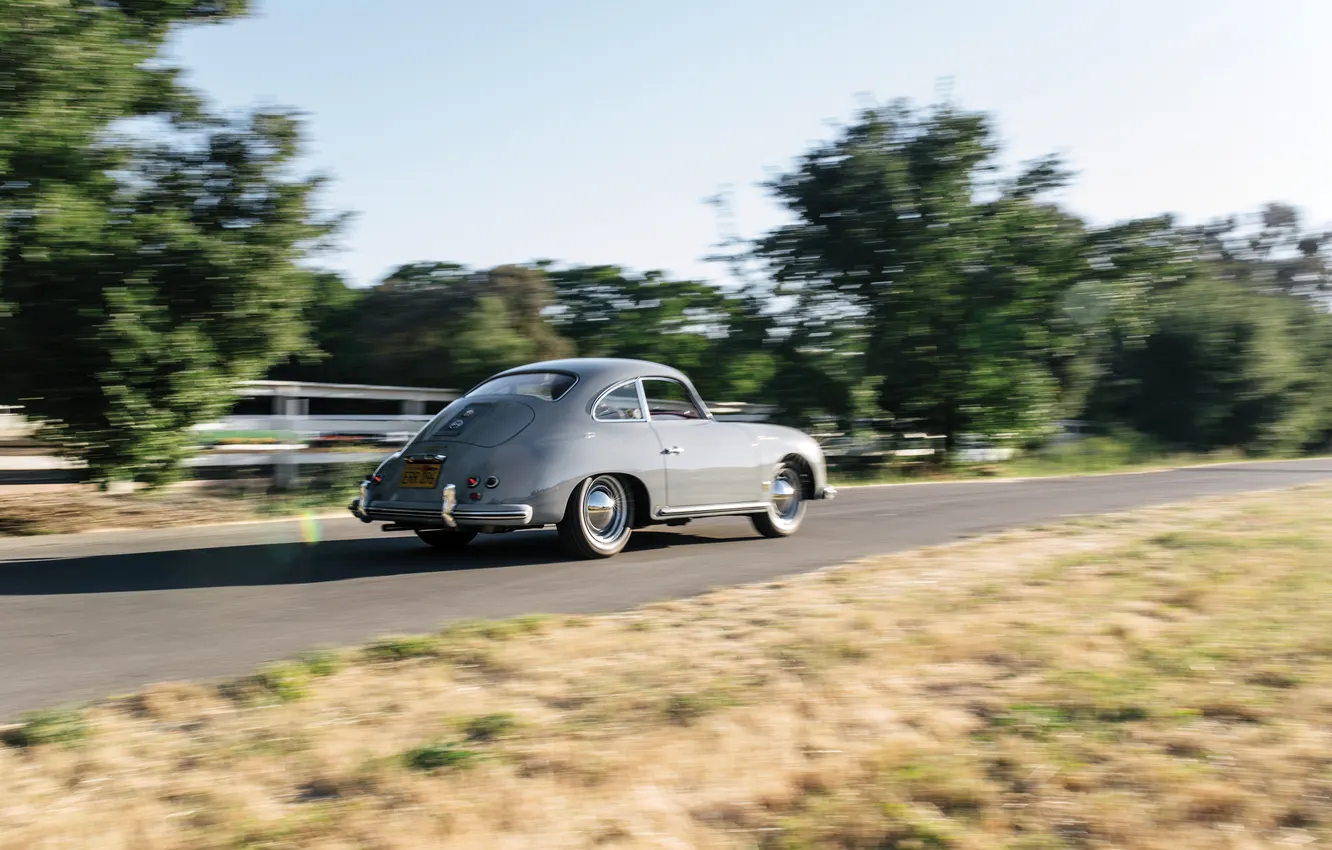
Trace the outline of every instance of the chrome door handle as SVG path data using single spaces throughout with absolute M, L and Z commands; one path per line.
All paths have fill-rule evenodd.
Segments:
M 673 446 L 668 448 L 663 449 L 662 454 L 666 454 L 677 455 L 681 453 L 682 449 L 677 446 Z

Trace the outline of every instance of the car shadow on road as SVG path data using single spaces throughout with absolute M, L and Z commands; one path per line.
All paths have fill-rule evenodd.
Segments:
M 0 562 L 0 596 L 90 594 L 223 587 L 304 584 L 423 573 L 531 567 L 580 563 L 564 555 L 553 532 L 521 532 L 489 538 L 482 537 L 457 553 L 436 550 L 422 544 L 415 537 L 250 545 L 66 558 L 37 557 Z M 718 545 L 747 538 L 712 537 L 668 531 L 638 531 L 618 558 L 631 558 L 633 553 L 696 545 Z

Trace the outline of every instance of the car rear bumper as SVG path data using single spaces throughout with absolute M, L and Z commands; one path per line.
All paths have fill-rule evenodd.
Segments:
M 455 505 L 446 497 L 438 507 L 390 502 L 364 502 L 360 499 L 353 500 L 348 509 L 363 522 L 388 522 L 424 528 L 465 526 L 470 527 L 484 526 L 510 528 L 532 526 L 534 512 L 532 506 L 519 504 Z

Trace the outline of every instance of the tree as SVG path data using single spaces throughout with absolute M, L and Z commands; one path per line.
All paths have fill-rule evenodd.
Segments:
M 1177 447 L 1198 451 L 1242 447 L 1257 452 L 1281 452 L 1312 448 L 1325 441 L 1330 428 L 1328 394 L 1332 386 L 1325 364 L 1332 335 L 1332 322 L 1308 303 L 1280 294 L 1260 294 L 1238 282 L 1201 278 L 1154 297 L 1154 328 L 1142 346 L 1121 352 L 1112 370 L 1115 380 L 1104 385 L 1094 400 L 1093 411 L 1100 420 L 1121 423 Z
M 1326 309 L 1332 296 L 1332 231 L 1307 230 L 1299 210 L 1287 204 L 1273 202 L 1266 205 L 1254 216 L 1224 218 L 1204 225 L 1182 229 L 1179 234 L 1193 259 L 1208 266 L 1209 272 L 1215 279 L 1242 283 L 1267 292 L 1278 292 L 1308 298 Z
M 94 481 L 131 477 L 157 485 L 173 479 L 189 446 L 188 427 L 226 410 L 234 380 L 259 377 L 272 363 L 307 345 L 303 315 L 315 278 L 303 263 L 337 228 L 338 219 L 319 217 L 312 202 L 321 181 L 292 177 L 290 167 L 300 148 L 300 123 L 287 112 L 262 112 L 233 122 L 206 116 L 193 96 L 177 84 L 177 72 L 153 61 L 171 27 L 197 20 L 218 20 L 244 11 L 244 3 L 173 0 L 148 4 L 23 2 L 0 17 L 4 42 L 2 124 L 4 243 L 0 255 L 0 354 L 23 367 L 5 370 L 3 387 L 69 452 L 87 460 Z M 151 137 L 110 132 L 119 119 L 152 116 L 169 119 L 178 129 L 161 128 Z
M 136 117 L 165 116 L 183 125 L 197 124 L 202 115 L 197 97 L 179 82 L 180 70 L 156 59 L 172 28 L 185 24 L 221 22 L 245 13 L 247 0 L 163 0 L 151 3 L 60 2 L 51 0 L 5 0 L 0 7 L 0 259 L 10 255 L 4 243 L 39 225 L 60 226 L 60 218 L 79 215 L 77 200 L 106 189 L 106 168 L 115 164 L 115 154 L 96 145 L 113 123 Z
M 761 350 L 765 337 L 765 323 L 757 314 L 757 306 L 742 293 L 732 294 L 709 282 L 671 279 L 658 270 L 637 274 L 615 266 L 577 266 L 550 271 L 557 302 L 549 317 L 557 329 L 575 344 L 579 355 L 638 358 L 667 363 L 692 375 L 700 392 L 710 399 L 750 400 L 761 394 L 773 372 L 772 360 Z
M 362 382 L 467 388 L 499 370 L 536 360 L 564 357 L 572 352 L 572 347 L 544 317 L 555 297 L 546 273 L 537 268 L 511 265 L 480 271 L 449 262 L 418 262 L 397 267 L 377 286 L 348 295 L 349 290 L 333 288 L 339 307 L 314 307 L 308 315 L 316 324 L 314 335 L 323 354 L 305 354 L 272 371 L 273 377 L 340 382 Z
M 877 382 L 881 408 L 898 418 L 923 420 L 925 427 L 951 437 L 967 429 L 1006 430 L 1036 427 L 1054 413 L 1057 385 L 1050 369 L 1054 351 L 1050 328 L 1067 291 L 1085 271 L 1082 224 L 1041 200 L 1069 179 L 1056 157 L 1034 162 L 1012 180 L 989 180 L 997 150 L 988 118 L 944 105 L 920 115 L 904 104 L 867 110 L 835 139 L 802 156 L 796 168 L 768 185 L 797 221 L 763 237 L 754 248 L 782 289 L 798 299 L 794 336 L 826 340 L 824 352 L 849 364 L 864 360 L 838 377 L 849 392 L 866 380 Z
M 346 379 L 338 376 L 356 373 L 359 359 L 364 349 L 358 329 L 363 302 L 371 290 L 350 286 L 341 275 L 330 272 L 320 272 L 313 275 L 311 295 L 304 307 L 301 322 L 308 330 L 311 345 L 292 353 L 270 369 L 267 377 L 279 380 L 312 381 L 338 381 Z

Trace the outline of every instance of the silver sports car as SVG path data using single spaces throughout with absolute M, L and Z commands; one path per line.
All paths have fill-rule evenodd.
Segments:
M 476 535 L 555 525 L 566 550 L 580 558 L 605 558 L 622 551 L 634 529 L 656 524 L 682 525 L 701 517 L 748 516 L 759 535 L 785 537 L 799 529 L 809 500 L 833 498 L 821 447 L 809 436 L 792 428 L 762 423 L 721 422 L 714 419 L 685 374 L 667 366 L 642 360 L 577 358 L 536 363 L 500 372 L 449 404 L 400 451 L 387 458 L 363 485 L 349 509 L 364 522 L 386 522 L 385 530 L 413 531 L 427 544 L 446 549 L 467 545 Z

